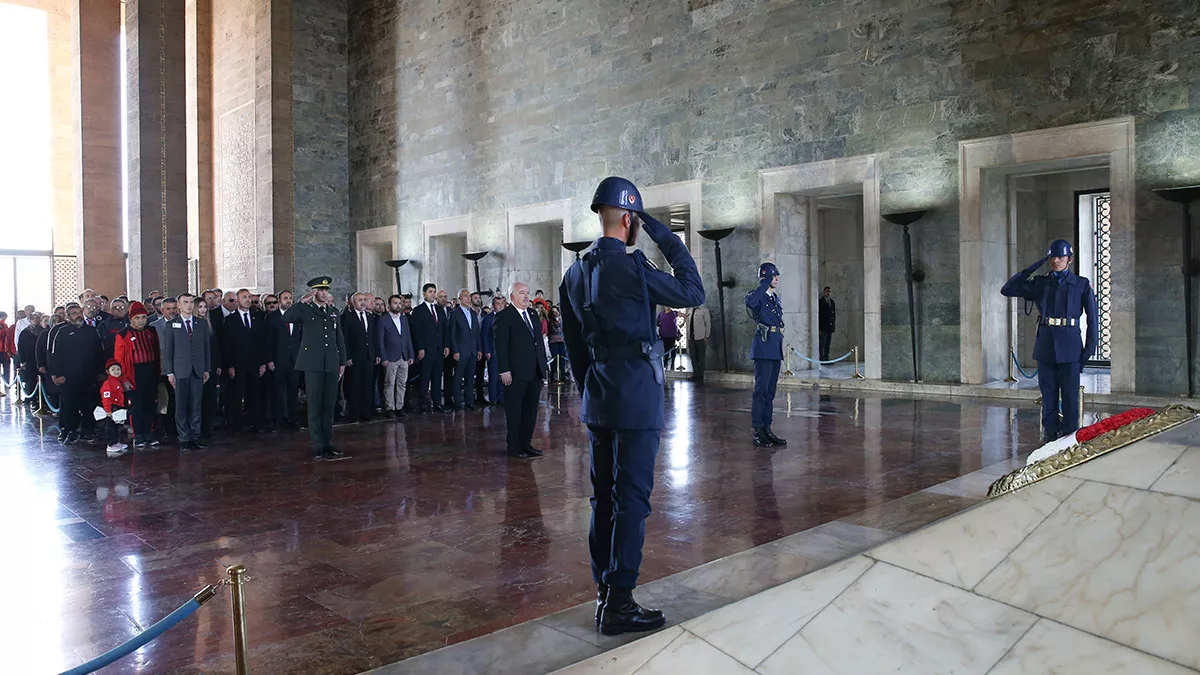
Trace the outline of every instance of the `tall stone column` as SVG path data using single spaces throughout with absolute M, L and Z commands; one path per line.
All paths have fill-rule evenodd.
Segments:
M 157 289 L 172 296 L 188 289 L 187 187 L 186 158 L 186 82 L 185 3 L 171 0 L 126 0 L 126 25 L 128 86 L 127 91 L 129 184 L 128 201 L 130 292 L 139 297 Z
M 74 234 L 78 265 L 80 288 L 89 287 L 113 296 L 126 288 L 126 274 L 122 243 L 121 203 L 120 104 L 119 42 L 121 21 L 120 0 L 77 0 L 73 13 L 75 20 L 72 33 L 73 63 L 73 110 L 78 149 L 74 174 L 75 184 Z
M 187 221 L 189 258 L 198 262 L 199 291 L 216 285 L 216 266 L 214 242 L 213 143 L 213 81 L 212 0 L 186 0 L 187 158 Z

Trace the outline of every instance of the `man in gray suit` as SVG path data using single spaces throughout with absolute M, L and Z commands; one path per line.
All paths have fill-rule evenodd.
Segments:
M 454 365 L 454 376 L 450 393 L 456 410 L 475 410 L 475 393 L 474 380 L 477 362 L 481 361 L 483 346 L 481 324 L 481 318 L 472 310 L 469 291 L 464 289 L 459 292 L 459 307 L 449 311 L 448 341 Z
M 177 297 L 179 317 L 168 320 L 162 330 L 161 348 L 164 373 L 175 392 L 176 403 L 175 418 L 181 451 L 204 448 L 200 440 L 203 387 L 210 375 L 212 359 L 211 352 L 210 328 L 207 322 L 193 317 L 194 296 L 188 292 Z
M 414 361 L 415 357 L 408 317 L 403 314 L 403 302 L 400 295 L 392 295 L 388 300 L 387 306 L 388 312 L 378 320 L 377 329 L 378 353 L 381 360 L 381 365 L 385 368 L 384 397 L 385 410 L 398 418 L 406 416 L 404 411 L 405 395 L 409 367 Z

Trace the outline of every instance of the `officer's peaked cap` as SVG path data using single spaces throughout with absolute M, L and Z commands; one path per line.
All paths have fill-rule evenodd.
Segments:
M 321 289 L 323 290 L 327 290 L 331 287 L 333 280 L 331 276 L 319 276 L 307 282 L 307 286 L 315 290 Z

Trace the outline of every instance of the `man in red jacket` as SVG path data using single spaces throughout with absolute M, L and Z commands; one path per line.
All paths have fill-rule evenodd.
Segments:
M 161 355 L 157 331 L 147 327 L 147 311 L 142 303 L 135 301 L 130 306 L 129 315 L 130 325 L 116 336 L 114 342 L 114 358 L 122 367 L 121 381 L 123 389 L 129 393 L 129 411 L 134 432 L 135 450 L 158 445 L 158 441 L 152 437 L 153 422 L 157 413 L 157 400 Z

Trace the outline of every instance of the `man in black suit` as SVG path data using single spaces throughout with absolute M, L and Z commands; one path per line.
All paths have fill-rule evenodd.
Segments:
M 261 375 L 266 371 L 266 327 L 263 315 L 252 309 L 250 292 L 243 288 L 236 292 L 236 309 L 223 320 L 220 336 L 222 360 L 229 383 L 230 391 L 227 400 L 228 425 L 235 431 L 247 430 L 256 431 L 261 417 L 260 402 Z
M 536 420 L 543 379 L 546 375 L 547 357 L 542 337 L 540 318 L 530 309 L 529 289 L 525 283 L 516 282 L 510 289 L 510 306 L 498 314 L 494 325 L 496 357 L 501 380 L 503 384 L 507 430 L 507 449 L 510 456 L 520 458 L 534 458 L 544 454 L 532 446 L 531 441 Z
M 347 404 L 347 416 L 349 422 L 369 421 L 373 416 L 374 402 L 374 369 L 379 362 L 375 321 L 373 314 L 369 309 L 366 294 L 356 293 L 350 298 L 350 305 L 343 311 L 341 319 L 346 351 L 346 368 L 343 389 Z
M 287 313 L 293 308 L 294 296 L 290 290 L 283 290 L 278 297 L 279 307 L 267 314 L 268 356 L 267 368 L 273 375 L 271 399 L 275 429 L 284 426 L 290 429 L 300 428 L 297 414 L 300 373 L 295 367 L 296 359 L 300 349 L 302 324 L 286 321 Z
M 464 289 L 459 292 L 459 306 L 450 312 L 449 321 L 449 345 L 455 366 L 455 371 L 451 391 L 453 403 L 456 410 L 473 410 L 476 406 L 474 382 L 477 364 L 482 360 L 482 340 L 481 317 L 475 313 L 471 303 L 469 291 Z
M 819 302 L 819 360 L 824 361 L 829 360 L 829 353 L 832 336 L 836 328 L 836 305 L 831 296 L 831 287 L 825 286 Z
M 412 331 L 413 344 L 420 373 L 419 392 L 419 402 L 422 412 L 430 412 L 436 408 L 440 412 L 446 411 L 441 406 L 443 361 L 450 353 L 447 344 L 447 317 L 436 301 L 437 291 L 436 285 L 427 282 L 422 288 L 424 301 L 412 310 L 410 320 Z

